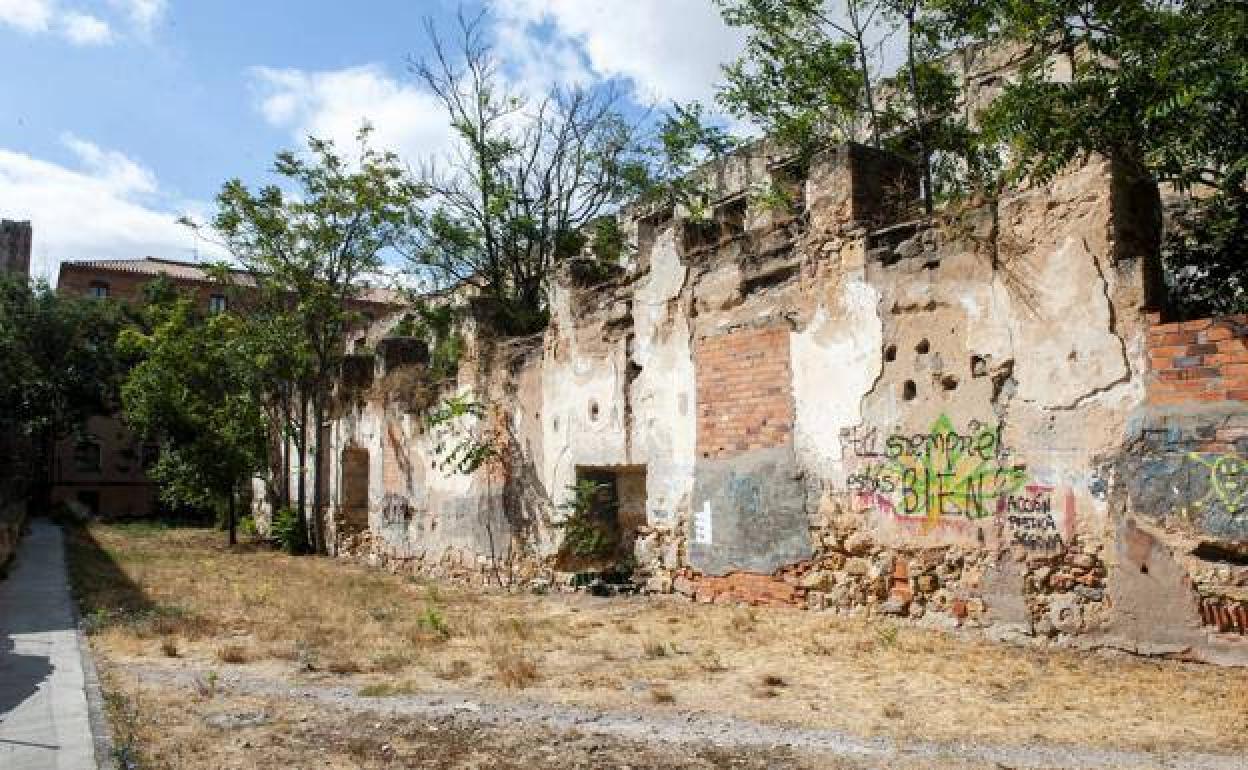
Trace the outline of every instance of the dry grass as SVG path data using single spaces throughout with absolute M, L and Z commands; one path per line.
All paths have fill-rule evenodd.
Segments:
M 242 664 L 248 662 L 250 659 L 249 651 L 245 646 L 237 644 L 225 644 L 218 648 L 216 655 L 218 661 L 231 664 Z
M 363 667 L 355 660 L 351 658 L 339 658 L 330 661 L 326 666 L 326 670 L 332 673 L 341 675 L 348 674 L 357 674 L 363 672 Z
M 490 649 L 490 660 L 495 669 L 498 682 L 508 688 L 525 688 L 539 680 L 539 671 L 538 664 L 522 650 L 502 644 L 495 644 Z
M 460 659 L 455 659 L 444 665 L 436 665 L 433 670 L 434 675 L 440 679 L 447 681 L 461 680 L 471 676 L 473 672 L 473 667 L 468 661 Z
M 388 697 L 414 694 L 420 691 L 412 682 L 382 682 L 369 684 L 362 687 L 356 692 L 362 697 Z
M 670 704 L 676 701 L 675 696 L 667 685 L 659 683 L 651 685 L 649 689 L 650 699 L 657 704 Z
M 841 619 L 826 614 L 690 604 L 673 600 L 597 599 L 585 596 L 506 594 L 435 585 L 316 557 L 292 557 L 259 548 L 226 549 L 221 533 L 203 530 L 95 526 L 71 540 L 71 557 L 94 646 L 109 663 L 164 662 L 163 639 L 175 645 L 184 665 L 214 666 L 225 645 L 244 646 L 247 664 L 272 675 L 317 677 L 336 666 L 343 681 L 360 689 L 379 673 L 425 692 L 471 688 L 524 688 L 529 698 L 607 708 L 633 708 L 655 700 L 650 688 L 635 688 L 634 682 L 680 681 L 680 707 L 695 711 L 880 735 L 1012 743 L 1073 743 L 1153 750 L 1248 751 L 1248 671 L 1058 650 L 1027 650 L 900 625 Z M 355 662 L 363 673 L 346 673 L 345 661 Z

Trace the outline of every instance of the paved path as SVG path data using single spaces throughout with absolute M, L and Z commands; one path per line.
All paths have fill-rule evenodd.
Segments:
M 0 767 L 4 770 L 93 770 L 97 767 L 90 724 L 82 650 L 69 589 L 61 529 L 42 519 L 32 521 L 32 532 L 21 541 L 16 561 L 7 579 L 0 579 Z

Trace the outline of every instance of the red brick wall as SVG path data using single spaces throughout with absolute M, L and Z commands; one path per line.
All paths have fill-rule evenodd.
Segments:
M 698 340 L 695 349 L 695 361 L 697 384 L 697 440 L 699 456 L 705 458 L 725 457 L 749 450 L 781 446 L 790 441 L 794 419 L 791 382 L 789 331 L 787 327 L 777 326 L 761 329 L 747 329 Z
M 1215 319 L 1207 319 L 1165 324 L 1156 323 L 1156 315 L 1149 332 L 1149 355 L 1152 375 L 1149 379 L 1148 399 L 1151 404 L 1168 405 L 1198 402 L 1248 401 L 1248 316 L 1241 315 Z

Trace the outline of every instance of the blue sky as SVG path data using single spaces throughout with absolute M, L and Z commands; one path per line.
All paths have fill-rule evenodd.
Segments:
M 184 259 L 211 252 L 174 221 L 179 214 L 209 212 L 213 195 L 227 177 L 261 182 L 274 151 L 295 145 L 308 132 L 346 142 L 365 117 L 376 127 L 375 140 L 415 162 L 450 145 L 443 115 L 407 73 L 405 60 L 425 49 L 424 17 L 449 25 L 458 4 L 445 0 L 371 0 L 366 3 L 317 0 L 0 0 L 0 217 L 34 220 L 34 272 L 51 278 L 60 260 L 150 255 Z M 491 8 L 490 33 L 517 87 L 536 91 L 552 83 L 619 80 L 638 104 L 710 98 L 720 63 L 740 51 L 740 34 L 723 26 L 710 0 L 497 0 Z

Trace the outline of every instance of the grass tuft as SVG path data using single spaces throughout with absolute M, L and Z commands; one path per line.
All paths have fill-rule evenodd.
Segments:
M 235 664 L 240 664 L 247 663 L 249 659 L 249 651 L 245 646 L 238 644 L 225 644 L 218 648 L 216 654 L 217 659 L 222 663 Z
M 516 689 L 524 688 L 536 682 L 540 678 L 538 664 L 522 650 L 506 645 L 497 644 L 490 647 L 490 659 L 497 673 L 497 679 L 505 687 Z
M 675 696 L 667 685 L 663 684 L 654 684 L 649 687 L 649 692 L 651 701 L 657 704 L 670 704 L 676 701 Z

